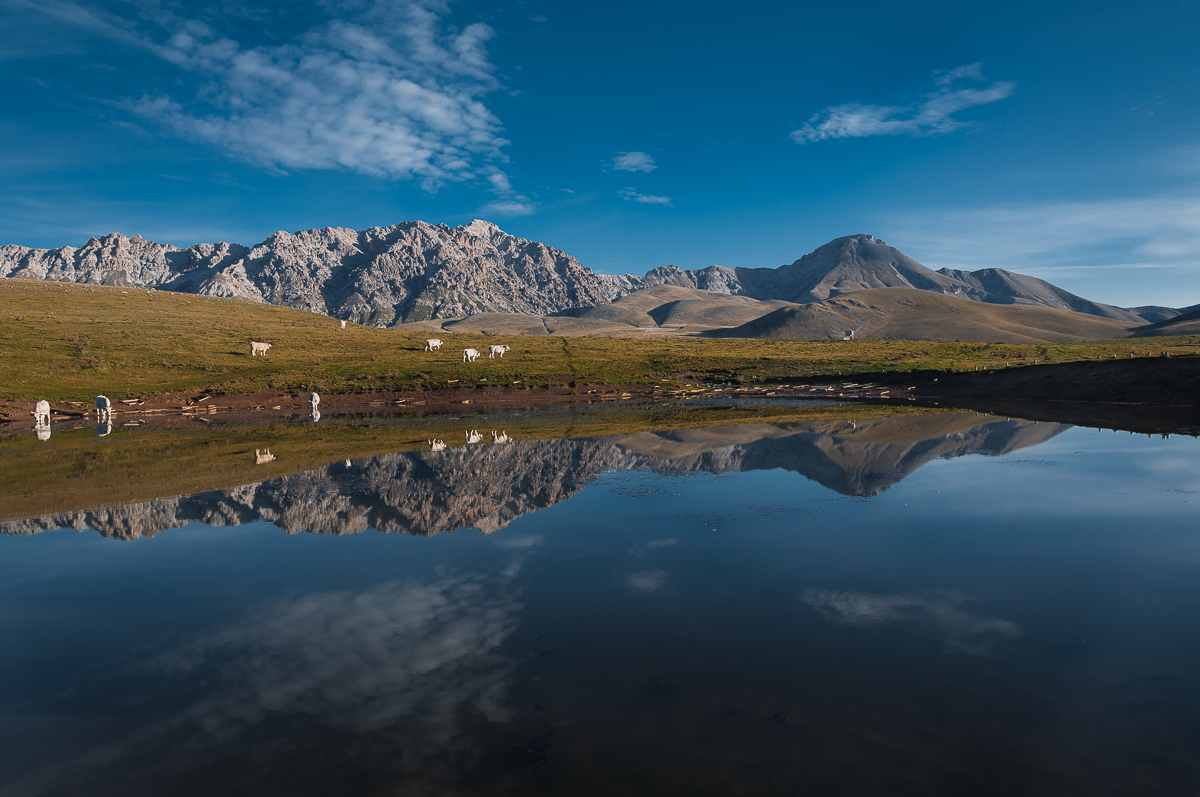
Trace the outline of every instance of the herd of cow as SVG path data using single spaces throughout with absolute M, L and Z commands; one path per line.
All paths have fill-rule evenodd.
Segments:
M 251 356 L 266 356 L 266 352 L 272 347 L 272 343 L 251 341 Z M 511 350 L 510 346 L 502 344 L 488 346 L 488 359 L 494 359 L 497 355 L 502 359 L 505 353 Z M 466 348 L 463 353 L 463 362 L 473 362 L 481 356 L 481 352 L 473 348 Z M 424 351 L 439 351 L 444 342 L 440 339 L 427 339 Z M 341 328 L 345 329 L 345 322 L 341 321 Z
M 48 440 L 50 436 L 51 408 L 47 401 L 40 400 L 36 404 L 33 414 L 35 418 L 35 431 L 39 439 Z M 110 400 L 102 394 L 95 398 L 97 419 L 102 437 L 111 431 L 112 407 Z M 251 356 L 264 356 L 273 345 L 267 342 L 251 341 Z M 309 397 L 311 416 L 314 423 L 320 419 L 319 405 L 320 397 L 314 391 Z M 507 344 L 489 345 L 488 352 L 489 360 L 498 356 L 502 359 L 505 353 L 512 349 Z M 482 353 L 473 348 L 466 348 L 463 354 L 463 362 L 474 362 Z M 439 351 L 443 344 L 442 340 L 434 338 L 426 341 L 425 351 Z M 479 443 L 483 438 L 478 431 L 467 432 L 467 444 Z M 503 431 L 498 435 L 492 431 L 493 443 L 506 443 L 512 441 Z M 446 446 L 442 440 L 432 440 L 428 442 L 434 451 L 444 450 Z M 339 325 L 340 329 L 346 329 L 346 321 L 340 320 Z

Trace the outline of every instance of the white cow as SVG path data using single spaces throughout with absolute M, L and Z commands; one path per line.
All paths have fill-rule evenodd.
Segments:
M 345 329 L 347 324 L 346 320 L 340 320 L 340 329 Z
M 269 449 L 262 449 L 264 450 L 255 449 L 255 464 L 265 464 L 275 460 L 276 458 L 270 451 Z
M 478 430 L 473 430 L 465 433 L 466 438 L 468 445 L 483 442 L 483 436 Z
M 493 444 L 503 444 L 512 442 L 512 439 L 507 435 L 505 431 L 501 431 L 498 436 L 495 430 L 491 431 Z
M 50 423 L 50 406 L 48 402 L 44 400 L 40 400 L 35 404 L 35 409 L 33 413 L 35 417 L 35 429 L 49 427 Z
M 252 356 L 256 356 L 260 355 L 265 356 L 268 349 L 272 348 L 272 344 L 263 342 L 258 342 L 252 341 L 251 344 L 252 352 Z
M 443 340 L 436 339 L 427 339 L 425 349 L 425 351 L 435 351 L 439 350 L 443 344 Z
M 317 411 L 320 400 L 320 396 L 315 392 L 310 393 L 309 400 L 311 408 L 314 412 Z
M 490 345 L 488 355 L 490 359 L 495 357 L 497 354 L 502 358 L 505 353 L 510 350 L 510 346 L 501 344 L 502 345 Z
M 111 402 L 106 396 L 100 395 L 95 396 L 95 404 L 98 422 L 106 422 L 111 420 Z
M 438 451 L 444 451 L 446 448 L 446 444 L 440 439 L 427 440 L 430 447 L 431 451 L 437 452 Z
M 480 352 L 473 348 L 468 348 L 464 350 L 463 359 L 464 362 L 473 362 L 480 356 Z

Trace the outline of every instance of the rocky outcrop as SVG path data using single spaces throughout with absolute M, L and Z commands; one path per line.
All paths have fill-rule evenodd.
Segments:
M 360 231 L 338 228 L 276 233 L 252 248 L 227 243 L 203 244 L 183 249 L 116 234 L 91 239 L 81 248 L 37 249 L 15 246 L 0 247 L 0 276 L 112 285 L 140 286 L 277 304 L 377 326 L 389 326 L 406 321 L 494 312 L 551 315 L 609 302 L 613 288 L 571 256 L 543 244 L 507 234 L 489 222 L 477 220 L 457 228 L 418 221 Z
M 1070 427 L 1058 424 L 996 419 L 973 412 L 929 417 L 773 425 L 765 424 L 640 434 L 611 438 L 520 442 L 501 446 L 458 447 L 435 453 L 398 453 L 330 466 L 241 487 L 150 502 L 1 523 L 0 534 L 27 535 L 54 528 L 95 529 L 105 536 L 131 540 L 195 522 L 227 527 L 264 519 L 289 533 L 347 534 L 371 529 L 425 536 L 465 528 L 496 532 L 522 516 L 566 500 L 605 473 L 647 469 L 668 476 L 781 469 L 795 472 L 843 495 L 868 496 L 880 494 L 932 460 L 976 453 L 995 455 L 1042 443 Z

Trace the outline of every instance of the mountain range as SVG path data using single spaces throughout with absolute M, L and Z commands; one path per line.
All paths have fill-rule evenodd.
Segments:
M 691 271 L 664 265 L 642 275 L 599 275 L 559 249 L 506 233 L 490 222 L 478 220 L 459 227 L 415 221 L 360 231 L 335 227 L 277 234 L 252 247 L 222 242 L 179 248 L 117 233 L 91 239 L 79 248 L 37 249 L 13 245 L 0 246 L 0 276 L 152 288 L 283 305 L 378 327 L 489 314 L 591 319 L 632 327 L 626 298 L 659 286 L 686 289 L 691 301 L 716 302 L 706 312 L 716 319 L 734 305 L 717 297 L 738 297 L 736 323 L 707 325 L 744 337 L 834 337 L 854 328 L 853 319 L 824 314 L 829 324 L 793 323 L 807 312 L 794 307 L 817 307 L 850 294 L 863 293 L 875 319 L 890 317 L 899 299 L 888 290 L 919 291 L 983 305 L 1043 308 L 1110 321 L 1100 328 L 1088 323 L 1066 337 L 1120 337 L 1125 329 L 1156 325 L 1154 334 L 1170 334 L 1172 320 L 1197 308 L 1142 307 L 1122 308 L 1091 301 L 1042 280 L 1001 269 L 933 271 L 872 235 L 860 234 L 835 239 L 790 264 L 774 268 L 732 268 L 716 265 Z M 1003 325 L 1024 330 L 1017 337 L 1039 339 L 1037 330 L 1071 326 L 1060 319 L 1034 325 L 1035 333 L 1025 335 L 1025 320 L 1001 313 Z M 788 323 L 741 329 L 742 324 L 779 312 Z M 983 313 L 980 334 L 990 341 L 994 314 Z M 885 324 L 863 323 L 856 328 L 892 337 Z

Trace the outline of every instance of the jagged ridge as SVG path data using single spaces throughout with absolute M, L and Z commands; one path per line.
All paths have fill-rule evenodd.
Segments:
M 574 315 L 642 289 L 664 284 L 756 299 L 808 304 L 857 291 L 884 288 L 914 288 L 988 303 L 1045 306 L 1109 318 L 1133 326 L 1173 319 L 1180 311 L 1165 307 L 1119 308 L 1086 300 L 1042 280 L 999 269 L 933 271 L 870 234 L 841 237 L 780 268 L 732 268 L 716 265 L 690 272 L 671 265 L 653 269 L 644 276 L 596 274 L 563 251 L 506 233 L 490 222 L 477 220 L 459 227 L 415 221 L 358 231 L 339 227 L 275 234 L 252 248 L 228 243 L 200 244 L 184 249 L 114 233 L 76 248 L 36 249 L 12 245 L 0 246 L 0 276 L 113 285 L 129 285 L 278 304 L 376 326 L 435 318 L 452 318 L 487 312 L 538 315 Z

